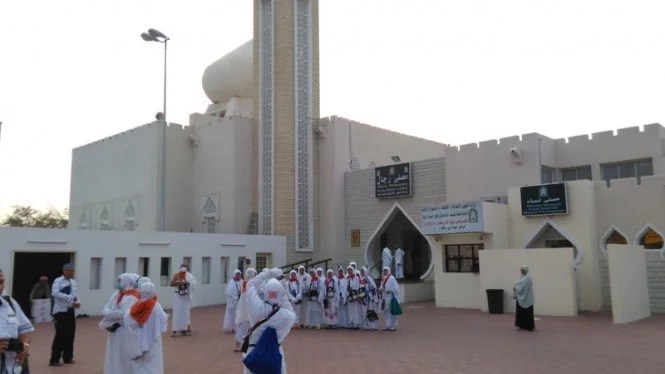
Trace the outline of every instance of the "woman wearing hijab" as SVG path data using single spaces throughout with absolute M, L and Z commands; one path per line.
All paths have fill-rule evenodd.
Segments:
M 305 267 L 301 265 L 298 269 L 297 277 L 300 284 L 301 289 L 302 293 L 302 301 L 300 304 L 299 314 L 297 317 L 301 328 L 306 327 L 305 325 L 307 318 L 307 308 L 308 306 L 306 301 L 308 298 L 307 290 L 308 290 L 311 278 L 307 272 L 305 271 Z
M 178 331 L 185 335 L 191 335 L 190 324 L 191 324 L 190 313 L 193 306 L 193 292 L 197 284 L 195 277 L 188 270 L 186 265 L 182 264 L 179 272 L 175 274 L 171 280 L 170 286 L 175 287 L 175 293 L 173 301 L 172 320 L 172 337 L 175 337 Z
M 323 324 L 327 325 L 329 328 L 336 327 L 338 323 L 337 310 L 339 303 L 339 293 L 337 287 L 337 282 L 334 278 L 334 272 L 332 269 L 328 269 L 326 273 L 326 277 L 323 288 L 324 293 L 323 316 Z
M 338 273 L 336 278 L 335 278 L 337 294 L 337 299 L 338 305 L 337 309 L 338 327 L 343 328 L 348 327 L 347 310 L 348 284 L 347 280 L 344 274 L 344 271 L 340 266 L 337 270 Z
M 393 297 L 399 300 L 399 287 L 396 279 L 391 273 L 390 267 L 384 267 L 382 280 L 379 292 L 382 296 L 382 308 L 384 312 L 385 327 L 384 330 L 391 331 L 396 331 L 397 327 L 397 316 L 391 315 L 391 302 Z
M 307 290 L 308 294 L 307 305 L 307 318 L 306 325 L 311 328 L 320 329 L 323 313 L 323 300 L 324 296 L 323 285 L 323 280 L 318 277 L 317 273 L 314 269 L 310 269 L 310 277 L 311 275 L 309 286 Z
M 361 315 L 361 308 L 358 295 L 360 284 L 359 278 L 352 266 L 348 266 L 346 281 L 347 283 L 348 301 L 346 305 L 346 309 L 347 327 L 353 329 L 359 329 L 362 320 Z
M 528 273 L 528 266 L 523 264 L 520 268 L 521 278 L 516 283 L 513 289 L 514 297 L 516 300 L 516 305 L 515 326 L 521 329 L 532 331 L 535 329 L 534 314 L 533 315 L 534 296 L 533 283 L 532 279 Z
M 263 272 L 248 282 L 247 295 L 247 301 L 250 314 L 250 321 L 253 326 L 268 317 L 275 308 L 279 308 L 274 314 L 263 323 L 257 326 L 250 336 L 249 341 L 249 347 L 245 356 L 250 354 L 261 335 L 269 326 L 276 330 L 277 340 L 280 345 L 279 350 L 282 356 L 282 363 L 281 374 L 287 374 L 284 352 L 282 348 L 282 342 L 291 330 L 296 318 L 295 314 L 291 309 L 283 287 L 275 278 L 282 275 L 282 271 L 278 267 L 270 270 Z M 265 287 L 265 300 L 258 296 L 258 285 L 267 280 Z M 244 374 L 253 374 L 246 366 L 244 370 Z
M 378 294 L 374 280 L 369 275 L 368 269 L 365 267 L 361 267 L 360 272 L 360 287 L 361 293 L 359 302 L 361 307 L 361 319 L 363 327 L 367 330 L 373 331 L 377 330 L 376 324 L 376 320 L 370 321 L 367 317 L 369 311 L 374 311 L 376 314 L 376 303 Z
M 236 328 L 235 322 L 236 318 L 236 311 L 241 294 L 242 284 L 243 283 L 240 270 L 236 269 L 234 272 L 234 277 L 228 282 L 226 290 L 226 302 L 225 315 L 223 323 L 223 330 L 226 332 L 235 332 Z
M 167 315 L 158 301 L 154 284 L 150 282 L 145 282 L 140 287 L 141 299 L 131 307 L 129 312 L 125 314 L 124 321 L 129 331 L 129 353 L 133 371 L 126 373 L 145 374 L 163 374 L 162 334 L 167 331 Z
M 285 287 L 289 301 L 295 313 L 296 317 L 295 322 L 296 326 L 304 321 L 300 319 L 302 303 L 302 289 L 297 274 L 296 270 L 290 270 L 289 277 Z
M 120 275 L 117 280 L 116 286 L 116 290 L 106 304 L 102 312 L 103 318 L 99 325 L 108 331 L 103 374 L 120 374 L 131 373 L 131 362 L 129 352 L 127 346 L 129 331 L 124 324 L 123 317 L 140 298 L 139 292 L 133 287 L 140 276 L 134 274 L 125 273 Z
M 245 270 L 245 276 L 241 290 L 241 294 L 236 312 L 236 329 L 235 338 L 236 342 L 234 352 L 240 352 L 240 349 L 245 337 L 249 332 L 250 327 L 249 310 L 248 310 L 246 293 L 248 281 L 252 279 L 256 276 L 256 270 L 250 267 Z

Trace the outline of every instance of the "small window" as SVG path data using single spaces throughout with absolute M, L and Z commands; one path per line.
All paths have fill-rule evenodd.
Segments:
M 591 165 L 587 165 L 583 166 L 568 168 L 561 169 L 561 177 L 562 181 L 585 180 L 583 179 L 591 180 Z
M 115 260 L 114 270 L 115 274 L 114 282 L 117 277 L 122 274 L 126 272 L 126 257 L 116 257 Z
M 556 181 L 556 170 L 557 169 L 543 165 L 541 167 L 541 182 L 544 183 L 552 183 Z
M 220 266 L 220 274 L 221 282 L 222 284 L 227 283 L 228 278 L 229 258 L 230 257 L 221 257 Z
M 160 270 L 160 285 L 163 286 L 168 286 L 169 284 L 169 278 L 171 270 L 171 258 L 169 257 L 162 257 L 161 259 Z
M 192 257 L 183 257 L 183 262 L 182 262 L 189 270 L 191 273 L 192 269 L 191 265 L 192 263 Z
M 663 238 L 657 233 L 653 229 L 649 229 L 642 237 L 639 244 L 645 247 L 645 249 L 659 249 L 663 248 Z
M 444 272 L 463 273 L 479 273 L 479 258 L 478 251 L 484 248 L 484 244 L 463 244 L 461 245 L 446 245 L 444 248 Z
M 150 258 L 148 257 L 141 257 L 139 258 L 139 262 L 138 271 L 139 275 L 146 277 L 149 277 L 149 268 Z
M 270 260 L 271 255 L 270 254 L 262 253 L 257 253 L 256 256 L 256 266 L 257 270 L 260 269 L 269 268 L 271 267 Z
M 209 217 L 205 219 L 206 221 L 207 234 L 208 233 L 215 233 L 216 231 L 216 221 L 214 217 Z
M 606 244 L 621 244 L 623 245 L 628 244 L 626 238 L 624 237 L 616 231 L 613 231 L 613 232 L 608 239 L 607 238 Z
M 211 261 L 211 257 L 203 257 L 202 260 L 202 274 L 201 279 L 202 279 L 201 283 L 204 284 L 210 284 Z
M 637 184 L 641 183 L 641 177 L 644 176 L 653 175 L 653 167 L 651 159 L 641 159 L 643 160 L 630 161 L 626 161 L 615 163 L 601 164 L 602 177 L 606 182 L 609 187 L 610 183 L 610 180 L 622 178 L 637 178 Z
M 101 288 L 101 284 L 102 262 L 102 258 L 94 257 L 96 258 L 91 258 L 90 281 L 90 290 L 97 290 Z

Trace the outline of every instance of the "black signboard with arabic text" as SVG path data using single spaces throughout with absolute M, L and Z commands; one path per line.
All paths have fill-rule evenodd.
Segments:
M 401 163 L 403 164 L 398 164 L 380 167 L 375 168 L 375 198 L 390 198 L 411 196 L 412 192 L 411 179 L 411 163 Z
M 565 183 L 556 183 L 550 184 L 522 187 L 520 191 L 522 215 L 528 216 L 568 214 L 568 207 Z

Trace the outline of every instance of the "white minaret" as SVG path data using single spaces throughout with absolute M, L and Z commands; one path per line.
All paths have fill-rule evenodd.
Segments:
M 315 200 L 318 196 L 314 182 L 317 176 L 313 167 L 316 158 L 313 141 L 313 127 L 319 116 L 318 33 L 318 0 L 254 0 L 254 33 L 255 131 L 257 151 L 256 165 L 258 169 L 256 203 L 259 215 L 259 233 L 287 236 L 288 261 L 300 259 L 296 253 L 303 253 L 304 258 L 312 255 L 308 252 L 314 249 L 314 241 L 319 219 L 315 219 Z

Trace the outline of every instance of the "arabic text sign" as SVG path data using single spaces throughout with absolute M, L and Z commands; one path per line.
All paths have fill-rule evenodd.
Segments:
M 484 232 L 482 204 L 481 200 L 448 204 L 440 204 L 423 207 L 421 210 L 421 229 L 423 233 L 427 235 L 461 233 Z
M 523 187 L 520 189 L 522 216 L 528 216 L 547 215 L 568 214 L 568 207 L 565 183 L 558 183 L 554 184 L 549 184 Z
M 402 163 L 404 164 L 399 164 L 380 167 L 375 168 L 375 198 L 385 198 L 411 196 L 411 167 L 410 163 Z

